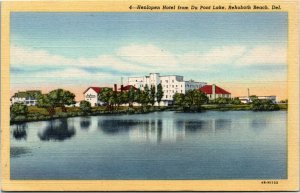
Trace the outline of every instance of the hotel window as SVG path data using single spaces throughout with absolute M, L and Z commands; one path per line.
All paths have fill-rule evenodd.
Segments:
M 176 85 L 176 89 L 178 86 L 179 85 Z
M 165 80 L 166 83 L 168 83 L 168 80 Z
M 168 85 L 166 85 L 166 88 L 168 88 Z
M 174 80 L 172 80 L 172 83 L 174 83 Z
M 172 88 L 174 88 L 174 85 L 172 85 Z

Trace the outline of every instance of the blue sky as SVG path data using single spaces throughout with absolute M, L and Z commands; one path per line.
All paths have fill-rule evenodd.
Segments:
M 188 79 L 192 79 L 214 83 L 222 83 L 241 82 L 245 84 L 279 81 L 286 81 L 287 23 L 287 13 L 275 12 L 271 13 L 50 13 L 16 12 L 11 14 L 11 81 L 12 87 L 22 87 L 26 85 L 45 86 L 65 85 L 70 87 L 74 84 L 85 86 L 94 84 L 105 85 L 114 82 L 120 82 L 120 77 L 147 74 L 151 72 L 159 72 L 163 74 L 176 74 L 183 75 Z

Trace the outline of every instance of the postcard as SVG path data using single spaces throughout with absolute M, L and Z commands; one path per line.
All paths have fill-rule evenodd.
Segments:
M 297 1 L 245 1 L 237 0 L 217 1 L 151 0 L 120 1 L 105 0 L 99 1 L 5 1 L 1 3 L 1 145 L 2 168 L 1 187 L 3 191 L 294 191 L 299 190 L 299 56 L 298 21 L 299 7 Z

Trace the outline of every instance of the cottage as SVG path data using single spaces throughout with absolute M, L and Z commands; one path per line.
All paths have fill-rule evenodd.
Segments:
M 103 88 L 107 88 L 105 87 L 90 87 L 86 89 L 83 94 L 84 94 L 84 100 L 90 102 L 92 107 L 96 106 L 103 105 L 103 101 L 102 103 L 98 98 L 98 94 L 102 91 Z
M 36 106 L 37 104 L 37 100 L 40 95 L 42 95 L 41 91 L 39 90 L 31 90 L 27 91 L 20 91 L 14 94 L 10 99 L 10 104 L 13 105 L 15 103 L 21 103 L 28 106 Z

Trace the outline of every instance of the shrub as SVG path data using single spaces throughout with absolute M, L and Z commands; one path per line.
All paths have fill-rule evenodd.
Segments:
M 274 104 L 271 100 L 265 99 L 256 99 L 254 100 L 253 101 L 251 106 L 252 108 L 252 110 L 257 111 L 275 111 L 280 109 L 278 105 L 279 104 Z
M 135 109 L 130 107 L 127 109 L 127 113 L 132 114 L 136 113 L 135 112 Z
M 21 103 L 14 103 L 10 108 L 10 112 L 11 114 L 16 116 L 21 115 L 26 116 L 28 113 L 28 107 L 25 105 Z
M 64 118 L 68 117 L 68 113 L 64 112 L 61 112 L 57 113 L 58 117 L 63 117 Z
M 91 107 L 91 103 L 87 101 L 83 100 L 84 101 L 80 101 L 80 110 L 85 113 L 87 113 L 91 112 L 92 108 Z
M 11 120 L 17 122 L 22 122 L 27 120 L 27 117 L 23 115 L 18 115 L 16 116 Z

